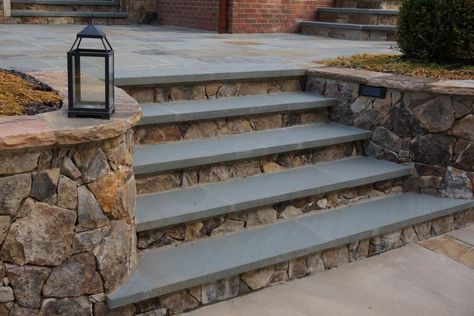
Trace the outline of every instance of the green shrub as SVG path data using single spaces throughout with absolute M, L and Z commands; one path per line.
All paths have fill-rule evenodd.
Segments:
M 400 10 L 399 18 L 397 27 L 398 47 L 405 56 L 409 58 L 440 62 L 461 62 L 474 63 L 474 0 L 404 0 L 403 4 Z

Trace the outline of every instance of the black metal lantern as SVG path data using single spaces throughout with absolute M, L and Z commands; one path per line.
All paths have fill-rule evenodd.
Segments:
M 78 33 L 75 41 L 68 53 L 68 94 L 69 98 L 68 117 L 96 117 L 108 119 L 115 110 L 114 79 L 114 52 L 104 32 L 92 24 L 89 25 Z M 80 46 L 84 39 L 90 39 L 94 40 L 95 44 L 92 48 L 81 48 Z

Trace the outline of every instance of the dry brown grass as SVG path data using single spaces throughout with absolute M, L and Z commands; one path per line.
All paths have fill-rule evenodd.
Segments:
M 398 55 L 387 55 L 359 54 L 349 57 L 340 57 L 331 60 L 319 61 L 316 63 L 337 67 L 359 69 L 381 72 L 385 72 L 406 75 L 421 77 L 428 77 L 452 80 L 470 80 L 474 79 L 474 66 L 470 65 L 454 64 L 444 64 L 428 63 L 420 61 L 406 60 L 402 57 Z
M 29 114 L 30 115 L 58 109 L 61 104 L 61 97 L 54 91 L 46 91 L 40 84 L 36 83 L 32 80 L 27 80 L 21 76 L 12 72 L 0 70 L 0 116 L 12 116 Z

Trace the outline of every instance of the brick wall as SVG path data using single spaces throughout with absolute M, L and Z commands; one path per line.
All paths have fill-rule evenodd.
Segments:
M 298 32 L 298 20 L 314 20 L 317 6 L 334 6 L 334 0 L 230 0 L 229 31 L 233 33 L 259 33 L 282 32 Z
M 228 17 L 228 30 L 232 33 L 251 33 L 298 32 L 298 20 L 313 20 L 318 6 L 334 6 L 335 0 L 229 0 Z M 159 24 L 193 28 L 212 31 L 217 31 L 218 21 L 219 0 L 158 0 L 158 20 Z
M 212 31 L 217 31 L 219 0 L 158 0 L 158 20 L 159 24 L 186 27 Z

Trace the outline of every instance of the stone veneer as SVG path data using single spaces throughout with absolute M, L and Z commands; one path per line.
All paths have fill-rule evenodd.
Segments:
M 66 105 L 59 111 L 34 116 L 0 117 L 0 245 L 0 315 L 96 315 L 108 315 L 104 301 L 104 294 L 118 287 L 133 270 L 137 260 L 135 224 L 134 225 L 136 193 L 135 181 L 132 168 L 133 134 L 132 128 L 140 118 L 139 105 L 122 90 L 116 89 L 116 112 L 111 120 L 67 118 Z M 57 89 L 64 98 L 67 91 L 65 73 L 37 73 L 31 75 Z
M 308 73 L 307 90 L 317 92 L 329 97 L 337 97 L 341 104 L 330 109 L 329 115 L 331 120 L 373 131 L 371 140 L 364 143 L 364 153 L 369 156 L 413 166 L 417 172 L 405 182 L 405 190 L 416 191 L 452 198 L 473 198 L 474 188 L 474 84 L 470 81 L 443 81 L 430 78 L 419 78 L 359 70 L 323 67 L 313 69 Z M 386 99 L 381 99 L 359 96 L 359 87 L 360 83 L 375 86 L 387 87 Z

